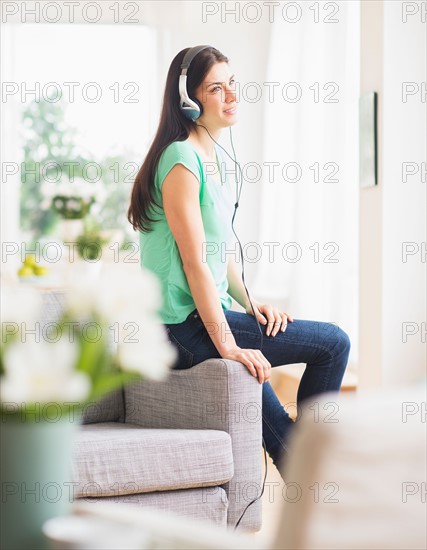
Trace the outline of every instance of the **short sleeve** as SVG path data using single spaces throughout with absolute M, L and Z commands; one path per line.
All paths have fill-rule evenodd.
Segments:
M 183 142 L 176 141 L 169 144 L 163 152 L 161 156 L 158 164 L 156 182 L 157 188 L 160 190 L 166 177 L 172 168 L 177 164 L 181 164 L 184 166 L 194 174 L 200 183 L 202 175 L 199 163 L 198 158 L 192 147 Z

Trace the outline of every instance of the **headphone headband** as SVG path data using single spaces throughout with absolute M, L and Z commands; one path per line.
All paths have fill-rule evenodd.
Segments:
M 181 73 L 182 74 L 186 74 L 187 71 L 192 61 L 196 56 L 199 53 L 203 50 L 210 47 L 209 45 L 200 45 L 202 46 L 198 46 L 190 48 L 186 53 L 184 57 L 183 61 L 180 68 L 186 70 Z

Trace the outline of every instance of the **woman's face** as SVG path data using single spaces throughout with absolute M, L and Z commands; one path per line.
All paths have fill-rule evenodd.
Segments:
M 213 65 L 195 94 L 196 99 L 203 105 L 203 113 L 198 120 L 213 130 L 230 126 L 237 122 L 237 110 L 236 93 L 234 76 L 226 62 L 221 62 Z

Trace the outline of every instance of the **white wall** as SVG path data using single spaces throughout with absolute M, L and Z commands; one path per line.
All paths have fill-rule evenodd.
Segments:
M 383 174 L 384 178 L 383 205 L 384 209 L 383 224 L 384 235 L 383 264 L 384 285 L 383 290 L 383 360 L 384 384 L 396 384 L 414 381 L 426 375 L 426 322 L 427 318 L 426 273 L 426 169 L 424 164 L 424 182 L 421 177 L 421 162 L 427 160 L 427 111 L 426 107 L 427 37 L 426 2 L 406 3 L 387 1 L 384 7 L 384 154 Z M 418 173 L 407 177 L 406 183 L 402 177 L 402 164 L 415 161 L 419 167 Z M 414 82 L 414 95 L 402 97 L 402 85 L 406 82 Z M 421 9 L 415 14 L 406 16 L 407 21 L 403 23 L 403 13 L 416 5 Z M 402 258 L 402 245 L 409 250 L 412 246 L 415 253 Z M 421 14 L 423 4 L 424 8 L 423 21 Z M 414 244 L 404 246 L 405 242 Z
M 421 2 L 412 3 L 371 1 L 361 3 L 361 92 L 377 91 L 379 95 L 379 185 L 375 188 L 360 189 L 360 364 L 359 371 L 361 387 L 408 383 L 422 379 L 426 374 L 426 345 L 425 340 L 426 306 L 426 265 L 422 250 L 426 241 L 426 182 L 422 180 L 420 163 L 426 160 L 426 98 L 420 92 L 421 83 L 426 81 L 426 24 L 420 10 L 403 22 L 404 4 L 421 8 Z M 402 182 L 402 166 L 403 162 L 415 162 L 418 166 L 418 173 L 408 177 L 407 182 Z M 408 97 L 407 103 L 402 100 L 402 82 L 415 82 L 419 93 Z M 402 257 L 402 246 L 404 242 L 414 243 L 413 248 L 417 253 L 407 257 L 406 263 Z M 415 332 L 405 337 L 405 330 Z
M 359 210 L 359 303 L 359 385 L 377 385 L 381 382 L 382 341 L 381 337 L 382 315 L 382 222 L 383 166 L 382 162 L 383 116 L 383 88 L 382 67 L 383 59 L 382 28 L 383 8 L 382 2 L 374 1 L 370 2 L 361 2 L 361 57 L 360 94 L 375 90 L 378 94 L 378 183 L 377 187 L 360 189 Z

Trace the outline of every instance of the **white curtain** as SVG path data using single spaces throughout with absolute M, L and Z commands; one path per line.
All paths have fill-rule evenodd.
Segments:
M 265 127 L 259 239 L 262 253 L 253 285 L 254 296 L 270 300 L 297 318 L 333 322 L 348 332 L 353 343 L 350 362 L 356 362 L 357 350 L 358 304 L 358 128 L 359 64 L 359 2 L 319 3 L 319 22 L 314 22 L 315 13 L 305 9 L 299 22 L 289 23 L 278 17 L 273 24 L 267 77 L 271 91 L 277 82 L 272 100 L 265 103 Z M 336 23 L 322 22 L 332 11 L 329 5 L 337 5 Z M 270 182 L 265 163 L 279 163 L 273 174 Z M 268 257 L 269 243 L 277 243 L 272 256 Z M 292 101 L 300 93 L 301 99 Z

